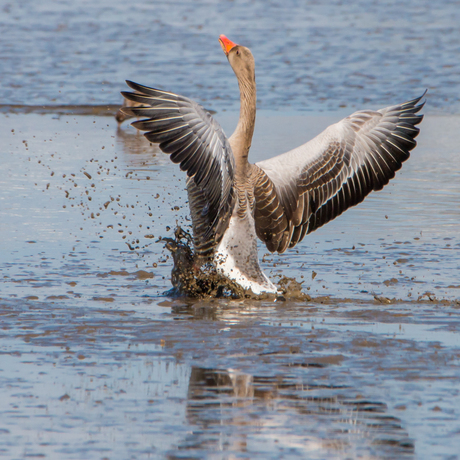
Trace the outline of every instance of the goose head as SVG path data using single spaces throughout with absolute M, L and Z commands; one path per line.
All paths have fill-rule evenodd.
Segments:
M 230 40 L 224 35 L 220 35 L 219 41 L 223 50 L 226 55 L 231 66 L 239 82 L 255 83 L 255 63 L 254 58 L 250 50 L 243 46 L 236 44 Z

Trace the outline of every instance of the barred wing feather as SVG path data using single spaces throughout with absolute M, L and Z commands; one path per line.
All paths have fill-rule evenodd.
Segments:
M 411 101 L 376 111 L 359 111 L 331 126 L 311 141 L 293 150 L 268 160 L 256 163 L 253 170 L 256 233 L 270 251 L 282 252 L 296 245 L 306 235 L 338 216 L 348 208 L 359 203 L 372 191 L 382 189 L 401 167 L 403 162 L 409 158 L 410 152 L 416 145 L 415 138 L 419 132 L 417 126 L 424 116 L 417 114 L 425 103 L 418 104 L 424 95 Z
M 153 143 L 158 143 L 161 150 L 169 155 L 172 161 L 179 164 L 181 169 L 187 173 L 187 184 L 194 232 L 195 248 L 198 254 L 209 256 L 220 241 L 228 225 L 234 206 L 234 157 L 229 143 L 221 127 L 203 107 L 188 98 L 173 93 L 147 87 L 127 80 L 127 85 L 136 92 L 121 92 L 126 99 L 144 105 L 140 107 L 122 108 L 131 115 L 147 118 L 131 123 L 135 128 L 145 131 L 145 137 Z

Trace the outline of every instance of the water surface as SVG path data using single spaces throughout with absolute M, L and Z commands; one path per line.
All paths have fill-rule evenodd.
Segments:
M 7 146 L 1 149 L 0 284 L 0 311 L 2 326 L 0 371 L 1 455 L 6 458 L 210 458 L 427 458 L 455 458 L 458 454 L 460 341 L 458 315 L 460 305 L 458 211 L 459 186 L 457 160 L 456 116 L 426 116 L 416 151 L 388 187 L 305 239 L 297 248 L 277 257 L 260 248 L 264 268 L 274 281 L 287 275 L 302 283 L 304 296 L 283 301 L 218 300 L 198 301 L 167 297 L 172 262 L 160 238 L 172 235 L 175 225 L 190 226 L 183 178 L 165 155 L 127 125 L 119 128 L 112 117 L 2 114 L 1 135 Z M 312 116 L 261 112 L 251 154 L 254 160 L 269 157 L 314 135 L 342 115 Z M 230 133 L 238 114 L 216 115 Z
M 223 33 L 233 40 L 251 48 L 256 59 L 259 108 L 274 110 L 335 111 L 342 107 L 353 109 L 368 107 L 379 108 L 384 100 L 396 103 L 419 95 L 428 87 L 430 95 L 429 111 L 460 113 L 460 63 L 460 8 L 457 0 L 395 2 L 391 0 L 372 2 L 361 0 L 346 3 L 339 0 L 315 1 L 296 1 L 184 0 L 174 2 L 150 1 L 129 3 L 118 0 L 86 1 L 43 1 L 21 0 L 0 5 L 2 87 L 0 91 L 1 105 L 72 105 L 117 104 L 126 78 L 187 95 L 215 110 L 235 108 L 238 101 L 236 81 L 216 38 Z
M 128 3 L 117 1 L 19 1 L 0 4 L 1 47 L 0 178 L 0 458 L 90 459 L 166 458 L 459 459 L 460 407 L 460 302 L 460 222 L 459 97 L 460 9 L 457 1 L 307 2 L 185 1 Z M 309 236 L 293 250 L 279 257 L 259 247 L 264 270 L 276 282 L 287 276 L 302 284 L 300 291 L 277 301 L 172 298 L 168 294 L 172 261 L 162 238 L 171 237 L 176 226 L 190 227 L 183 176 L 165 155 L 126 124 L 118 127 L 113 117 L 126 78 L 182 93 L 210 108 L 229 135 L 237 124 L 237 82 L 216 39 L 222 33 L 252 49 L 256 60 L 259 110 L 250 160 L 259 161 L 297 146 L 356 109 L 385 107 L 429 91 L 418 146 L 394 180 L 383 190 Z

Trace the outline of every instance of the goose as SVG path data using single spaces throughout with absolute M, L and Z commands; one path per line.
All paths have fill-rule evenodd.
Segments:
M 125 99 L 140 106 L 121 109 L 130 115 L 144 118 L 132 123 L 151 143 L 158 143 L 161 150 L 186 173 L 186 183 L 191 217 L 196 267 L 211 262 L 218 273 L 252 294 L 277 293 L 277 288 L 260 267 L 257 248 L 257 237 L 263 242 L 270 252 L 283 253 L 301 241 L 304 237 L 362 201 L 370 192 L 382 189 L 395 175 L 416 145 L 415 139 L 419 132 L 417 126 L 422 120 L 424 115 L 417 115 L 425 103 L 420 101 L 425 94 L 410 101 L 378 110 L 360 110 L 330 126 L 310 141 L 292 150 L 267 160 L 252 164 L 248 160 L 254 129 L 256 114 L 255 62 L 250 50 L 220 35 L 220 44 L 238 80 L 240 96 L 240 109 L 239 120 L 233 134 L 228 138 L 219 124 L 202 106 L 185 96 L 127 81 L 133 92 L 121 92 Z

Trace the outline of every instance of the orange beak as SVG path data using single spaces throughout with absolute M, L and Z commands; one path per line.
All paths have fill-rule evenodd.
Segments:
M 224 52 L 227 56 L 232 48 L 238 45 L 228 39 L 225 35 L 220 35 L 219 40 L 219 41 Z

